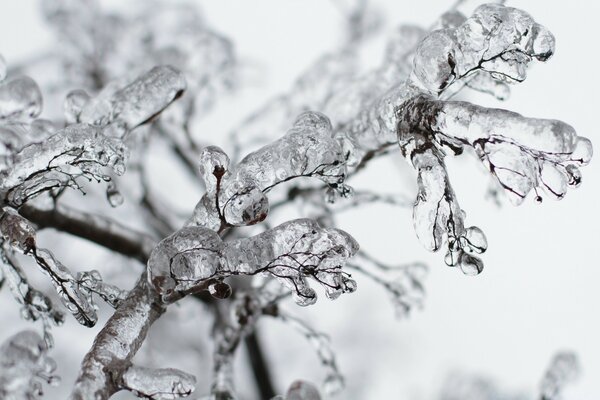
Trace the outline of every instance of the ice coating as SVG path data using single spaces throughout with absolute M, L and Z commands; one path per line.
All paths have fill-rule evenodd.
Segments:
M 517 113 L 505 110 L 485 108 L 466 102 L 436 100 L 421 96 L 410 100 L 411 116 L 410 127 L 402 127 L 400 141 L 402 147 L 406 137 L 410 138 L 411 130 L 426 131 L 439 146 L 447 146 L 456 152 L 461 152 L 463 146 L 470 146 L 474 148 L 482 161 L 496 179 L 514 204 L 520 204 L 531 191 L 540 188 L 550 196 L 560 200 L 566 193 L 568 186 L 578 187 L 582 179 L 578 167 L 586 165 L 591 159 L 593 150 L 590 142 L 587 138 L 579 137 L 571 126 L 561 121 L 524 117 Z
M 127 131 L 147 122 L 157 115 L 182 94 L 186 87 L 185 79 L 181 73 L 171 66 L 156 66 L 140 76 L 130 84 L 118 90 L 112 85 L 100 93 L 97 99 L 92 99 L 85 104 L 79 113 L 78 121 L 103 126 L 114 124 Z M 83 95 L 77 93 L 77 98 L 73 98 L 73 92 L 68 100 L 74 104 L 69 104 L 68 115 L 73 114 L 77 115 L 80 99 Z
M 137 397 L 154 400 L 170 400 L 189 396 L 195 389 L 196 380 L 194 376 L 179 370 L 171 368 L 154 369 L 135 366 L 130 366 L 122 377 L 122 387 L 134 393 Z
M 411 77 L 412 81 L 430 93 L 439 94 L 455 82 L 479 70 L 487 72 L 495 79 L 507 82 L 520 82 L 525 79 L 529 62 L 534 59 L 545 61 L 554 53 L 554 38 L 548 30 L 533 20 L 528 14 L 523 11 L 498 4 L 486 4 L 477 8 L 471 17 L 457 27 L 437 30 L 429 34 L 418 47 L 414 61 L 414 67 Z
M 89 303 L 93 304 L 92 293 L 96 294 L 114 308 L 118 307 L 119 304 L 126 299 L 128 292 L 114 285 L 104 282 L 100 274 L 97 270 L 92 270 L 90 271 L 81 272 L 77 274 L 76 280 L 81 291 L 85 296 Z
M 89 327 L 94 326 L 97 321 L 96 309 L 85 292 L 81 290 L 77 281 L 70 271 L 48 250 L 41 248 L 35 248 L 32 255 L 35 260 L 44 273 L 48 275 L 52 282 L 59 297 L 67 309 L 77 320 L 81 324 Z
M 1 281 L 7 284 L 15 300 L 22 306 L 21 313 L 22 318 L 26 320 L 36 321 L 41 319 L 44 326 L 44 337 L 47 347 L 52 347 L 53 343 L 53 339 L 50 333 L 50 329 L 51 323 L 55 325 L 61 325 L 64 321 L 64 315 L 61 311 L 57 310 L 48 296 L 31 286 L 18 262 L 8 249 L 4 248 L 0 255 L 0 269 Z
M 308 285 L 307 278 L 312 278 L 324 287 L 327 297 L 333 299 L 343 293 L 352 292 L 356 289 L 356 283 L 342 269 L 342 265 L 358 251 L 358 244 L 349 234 L 338 229 L 321 228 L 313 219 L 297 219 L 282 224 L 253 237 L 229 242 L 225 250 L 227 261 L 231 268 L 235 267 L 246 273 L 266 272 L 276 278 L 291 291 L 295 301 L 300 305 L 310 305 L 316 301 L 316 292 Z
M 24 120 L 30 119 L 39 115 L 42 110 L 42 95 L 40 89 L 35 81 L 28 77 L 19 77 L 12 80 L 6 81 L 0 83 L 0 124 L 3 119 Z
M 32 224 L 26 219 L 19 215 L 16 210 L 8 207 L 5 207 L 0 213 L 0 231 L 3 238 L 7 241 L 9 245 L 21 252 L 26 253 L 33 249 L 35 246 L 35 241 L 36 231 Z
M 68 269 L 54 257 L 50 251 L 36 246 L 35 231 L 30 222 L 21 216 L 14 210 L 5 207 L 0 218 L 0 231 L 4 240 L 15 249 L 33 257 L 43 271 L 50 277 L 59 296 L 64 304 L 80 323 L 87 326 L 93 326 L 97 319 L 93 305 L 80 289 L 76 280 Z
M 1 180 L 0 189 L 5 201 L 12 205 L 19 206 L 29 199 L 44 191 L 67 186 L 78 187 L 75 178 L 81 175 L 86 175 L 99 180 L 105 180 L 106 175 L 102 170 L 107 167 L 113 170 L 118 175 L 124 173 L 127 156 L 127 150 L 120 139 L 106 137 L 98 128 L 85 124 L 77 124 L 68 126 L 49 137 L 45 141 L 33 143 L 25 147 L 11 157 L 9 169 L 0 172 Z
M 33 330 L 24 330 L 10 337 L 0 347 L 0 397 L 5 399 L 26 400 L 32 400 L 39 399 L 42 394 L 42 382 L 53 384 L 58 384 L 58 377 L 53 375 L 56 365 L 53 359 L 48 356 L 48 349 L 43 339 Z
M 444 238 L 447 239 L 448 249 L 445 261 L 448 266 L 460 266 L 462 272 L 468 275 L 477 275 L 482 271 L 483 265 L 480 259 L 467 253 L 483 253 L 487 248 L 487 242 L 482 232 L 476 227 L 465 229 L 464 222 L 464 217 L 448 178 L 445 165 L 439 153 L 432 149 L 428 149 L 422 152 L 413 152 L 412 162 L 418 174 L 417 178 L 418 192 L 416 201 L 413 210 L 413 220 L 417 236 L 426 249 L 436 252 L 442 245 Z M 470 233 L 475 230 L 478 234 Z
M 315 221 L 307 219 L 300 219 L 287 222 L 253 237 L 224 242 L 220 238 L 217 233 L 207 228 L 192 226 L 185 227 L 163 240 L 153 251 L 148 262 L 148 280 L 166 302 L 171 301 L 182 294 L 207 289 L 212 282 L 233 275 L 252 275 L 263 273 L 275 277 L 291 291 L 297 303 L 301 305 L 310 305 L 316 301 L 316 292 L 308 285 L 307 278 L 312 278 L 324 287 L 327 297 L 334 299 L 343 293 L 352 292 L 356 289 L 356 284 L 342 269 L 343 264 L 358 251 L 358 245 L 352 237 L 341 230 L 321 228 Z
M 148 262 L 148 279 L 150 283 L 162 297 L 164 301 L 169 301 L 180 292 L 191 290 L 204 283 L 222 270 L 224 244 L 218 234 L 212 230 L 201 227 L 185 227 L 162 240 L 152 252 Z M 200 287 L 205 290 L 208 287 Z
M 343 182 L 346 174 L 345 155 L 339 142 L 332 137 L 332 129 L 329 119 L 322 114 L 315 112 L 305 112 L 299 116 L 291 129 L 281 138 L 248 155 L 236 165 L 227 169 L 228 159 L 221 150 L 212 146 L 203 150 L 201 157 L 201 174 L 206 180 L 206 186 L 210 189 L 197 205 L 189 224 L 209 227 L 214 230 L 219 230 L 228 225 L 235 226 L 249 225 L 262 221 L 268 213 L 268 201 L 264 193 L 280 183 L 299 177 L 316 177 L 335 190 L 345 193 L 347 189 Z M 215 173 L 215 160 L 220 160 L 222 168 Z

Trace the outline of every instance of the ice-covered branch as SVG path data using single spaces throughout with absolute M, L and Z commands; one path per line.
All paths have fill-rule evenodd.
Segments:
M 481 79 L 480 71 L 485 71 L 492 79 L 507 83 L 520 82 L 526 78 L 527 66 L 534 59 L 545 61 L 554 53 L 554 38 L 548 30 L 533 20 L 528 14 L 523 11 L 498 4 L 486 4 L 477 8 L 471 17 L 458 27 L 437 30 L 429 34 L 420 44 L 415 54 L 414 67 L 411 76 L 411 81 L 431 94 L 440 94 L 453 84 L 474 73 Z M 470 81 L 471 85 L 476 85 L 479 81 Z
M 572 127 L 560 121 L 524 117 L 514 112 L 498 109 L 489 109 L 465 102 L 453 102 L 435 100 L 425 97 L 417 97 L 401 107 L 400 112 L 405 116 L 400 123 L 399 140 L 401 147 L 409 146 L 415 131 L 426 132 L 428 139 L 440 147 L 445 146 L 460 154 L 465 146 L 474 148 L 479 157 L 507 194 L 513 203 L 520 204 L 530 191 L 540 188 L 549 195 L 557 199 L 564 197 L 568 186 L 577 187 L 581 182 L 581 174 L 578 167 L 586 165 L 592 158 L 592 145 L 587 138 L 578 136 Z
M 237 165 L 229 167 L 229 159 L 220 149 L 211 146 L 204 149 L 201 156 L 201 173 L 204 178 L 207 189 L 207 193 L 197 205 L 189 224 L 207 227 L 216 231 L 229 226 L 249 225 L 262 221 L 268 213 L 268 201 L 265 193 L 278 184 L 300 177 L 311 177 L 318 178 L 329 186 L 330 190 L 337 191 L 343 195 L 348 193 L 348 188 L 343 183 L 346 175 L 345 156 L 341 145 L 332 135 L 332 129 L 329 119 L 322 114 L 315 112 L 306 112 L 299 116 L 291 129 L 281 138 L 248 155 Z
M 140 367 L 132 365 L 123 374 L 119 386 L 123 389 L 130 391 L 140 398 L 155 400 L 169 400 L 186 397 L 194 391 L 196 382 L 195 377 L 179 370 L 170 368 L 155 369 Z
M 70 398 L 72 400 L 84 400 L 91 399 L 106 400 L 114 393 L 120 389 L 121 377 L 131 365 L 131 361 L 143 342 L 150 327 L 162 314 L 165 310 L 152 290 L 148 287 L 146 274 L 143 274 L 126 299 L 122 302 L 97 336 L 92 347 L 83 360 L 81 370 Z
M 0 188 L 0 193 L 4 202 L 16 207 L 20 206 L 28 200 L 44 192 L 65 187 L 71 187 L 80 188 L 76 178 L 81 176 L 99 181 L 110 180 L 103 168 L 108 168 L 118 175 L 124 174 L 127 151 L 121 140 L 107 137 L 97 128 L 86 124 L 75 124 L 53 134 L 44 141 L 33 143 L 23 148 L 12 156 L 7 169 L 0 172 L 1 181 Z
M 0 275 L 2 275 L 3 281 L 7 283 L 13 296 L 18 303 L 22 305 L 21 314 L 24 319 L 34 321 L 41 319 L 43 323 L 44 331 L 44 339 L 48 347 L 53 346 L 53 338 L 50 332 L 51 322 L 55 325 L 62 325 L 65 318 L 63 312 L 58 310 L 52 302 L 50 298 L 40 291 L 31 286 L 16 259 L 8 249 L 4 248 L 0 255 Z
M 82 324 L 86 326 L 93 326 L 97 320 L 96 310 L 89 292 L 90 287 L 82 288 L 79 281 L 51 252 L 46 249 L 38 247 L 36 242 L 35 231 L 31 223 L 12 209 L 5 207 L 0 218 L 0 231 L 4 239 L 12 248 L 32 257 L 41 269 L 51 280 L 61 300 L 70 313 Z
M 114 84 L 108 85 L 94 98 L 76 102 L 68 96 L 66 109 L 67 119 L 103 127 L 104 131 L 112 136 L 121 137 L 127 132 L 132 130 L 139 126 L 148 122 L 159 114 L 175 100 L 182 95 L 187 86 L 184 76 L 177 70 L 170 66 L 157 66 L 144 73 L 131 83 L 121 88 Z M 82 97 L 81 92 L 71 92 L 70 96 Z
M 291 291 L 296 302 L 301 305 L 313 304 L 316 300 L 316 292 L 308 285 L 307 278 L 312 278 L 325 288 L 326 295 L 330 298 L 336 298 L 342 293 L 355 291 L 356 284 L 341 268 L 348 258 L 355 254 L 358 249 L 358 245 L 351 236 L 341 230 L 321 228 L 314 220 L 300 219 L 287 222 L 256 236 L 228 242 L 223 242 L 217 233 L 209 229 L 200 227 L 185 227 L 162 241 L 152 253 L 148 263 L 148 276 L 151 283 L 166 302 L 175 300 L 184 294 L 208 289 L 212 285 L 232 275 L 247 275 L 266 274 L 276 278 Z

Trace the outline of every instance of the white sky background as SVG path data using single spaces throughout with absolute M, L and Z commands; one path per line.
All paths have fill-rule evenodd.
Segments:
M 450 176 L 463 209 L 467 212 L 467 224 L 479 225 L 487 235 L 489 248 L 484 257 L 486 268 L 479 277 L 467 277 L 443 264 L 443 254 L 429 254 L 421 248 L 414 234 L 409 210 L 365 208 L 342 219 L 340 227 L 354 235 L 365 249 L 390 262 L 421 260 L 430 263 L 425 309 L 405 321 L 396 321 L 386 296 L 362 278 L 358 292 L 333 302 L 321 299 L 316 306 L 296 312 L 330 334 L 349 382 L 349 391 L 341 398 L 356 399 L 430 399 L 449 371 L 455 369 L 491 376 L 508 391 L 524 390 L 533 393 L 550 358 L 560 348 L 574 349 L 584 365 L 582 378 L 565 393 L 568 400 L 600 399 L 600 295 L 599 230 L 600 168 L 597 160 L 583 170 L 583 184 L 558 203 L 548 199 L 539 206 L 530 198 L 518 209 L 507 204 L 501 210 L 484 198 L 487 180 L 477 167 L 478 160 L 467 156 L 450 163 Z M 221 106 L 209 121 L 206 136 L 221 144 L 223 133 L 272 93 L 289 88 L 294 78 L 317 57 L 340 42 L 341 17 L 331 2 L 315 0 L 210 1 L 200 1 L 207 20 L 219 31 L 232 38 L 240 55 L 254 66 L 248 73 L 249 86 L 238 99 Z M 507 4 L 524 9 L 553 32 L 557 40 L 557 53 L 548 63 L 534 65 L 526 82 L 514 88 L 510 99 L 502 105 L 484 96 L 472 96 L 468 99 L 485 105 L 507 108 L 527 116 L 559 119 L 568 123 L 598 146 L 599 90 L 598 68 L 600 64 L 598 22 L 600 2 L 581 0 L 564 1 L 514 0 Z M 0 1 L 0 51 L 9 63 L 41 50 L 51 40 L 35 11 L 38 2 L 30 0 Z M 321 372 L 308 346 L 277 324 L 264 324 L 265 341 L 280 384 L 302 377 L 318 381 Z M 373 4 L 384 12 L 386 31 L 398 24 L 410 22 L 426 26 L 451 5 L 451 0 L 372 0 Z M 399 155 L 395 161 L 374 164 L 363 180 L 358 182 L 383 191 L 414 190 Z M 16 320 L 3 314 L 17 312 L 15 303 L 0 307 L 0 341 L 17 330 L 5 325 Z M 82 331 L 81 352 L 90 346 L 89 334 Z M 62 344 L 60 328 L 55 330 L 58 352 Z M 7 295 L 1 295 L 2 303 L 12 301 Z

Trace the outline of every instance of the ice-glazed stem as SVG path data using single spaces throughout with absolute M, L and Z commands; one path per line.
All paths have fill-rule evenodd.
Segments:
M 97 336 L 91 349 L 86 355 L 82 363 L 80 372 L 69 400 L 105 400 L 119 390 L 119 383 L 122 376 L 131 365 L 131 360 L 137 352 L 145 339 L 151 325 L 164 313 L 165 309 L 153 291 L 148 288 L 146 273 L 144 273 L 131 291 L 128 297 L 121 304 Z

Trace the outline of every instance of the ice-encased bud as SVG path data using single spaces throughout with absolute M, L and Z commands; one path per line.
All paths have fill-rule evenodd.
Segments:
M 566 168 L 566 172 L 569 179 L 568 184 L 573 187 L 577 187 L 581 184 L 582 178 L 581 171 L 574 165 L 568 165 Z
M 590 140 L 584 137 L 578 137 L 575 143 L 575 147 L 572 152 L 570 159 L 582 165 L 586 165 L 590 162 L 593 155 L 593 147 Z
M 316 386 L 311 383 L 299 380 L 292 383 L 289 388 L 286 394 L 285 400 L 321 400 L 321 397 L 319 391 Z
M 461 235 L 459 239 L 461 248 L 469 253 L 473 253 L 478 254 L 484 253 L 487 249 L 487 239 L 485 235 L 481 229 L 475 226 L 470 227 L 465 229 L 465 232 Z
M 116 185 L 112 179 L 107 186 L 106 192 L 106 196 L 108 201 L 112 208 L 113 207 L 117 207 L 123 204 L 124 200 L 122 193 L 121 193 Z
M 67 123 L 74 123 L 78 122 L 81 114 L 84 108 L 90 99 L 89 94 L 85 91 L 80 89 L 76 89 L 68 93 L 65 99 L 64 106 L 64 112 Z
M 152 286 L 167 303 L 178 292 L 184 292 L 193 288 L 200 283 L 213 276 L 223 262 L 222 255 L 224 244 L 218 234 L 210 229 L 199 227 L 185 227 L 162 240 L 153 250 L 147 264 L 148 280 Z
M 0 119 L 4 119 L 8 118 L 17 120 L 34 118 L 40 114 L 42 110 L 42 95 L 39 87 L 35 81 L 28 77 L 20 77 L 12 80 L 0 83 Z
M 201 150 L 199 158 L 199 172 L 205 183 L 207 192 L 216 192 L 217 181 L 221 179 L 228 169 L 229 167 L 230 160 L 227 154 L 220 148 L 216 146 L 206 146 Z
M 269 204 L 268 199 L 264 193 L 258 188 L 254 187 L 247 187 L 245 190 L 237 192 L 232 196 L 228 200 L 223 207 L 223 215 L 228 224 L 235 226 L 253 225 L 262 221 L 266 218 L 269 210 Z
M 477 275 L 481 273 L 484 267 L 483 263 L 480 258 L 471 255 L 466 253 L 467 252 L 462 252 L 459 257 L 458 264 L 462 272 L 466 275 Z
M 224 282 L 219 281 L 212 284 L 210 284 L 208 288 L 209 292 L 214 298 L 221 299 L 229 298 L 232 294 L 232 290 L 231 286 Z

